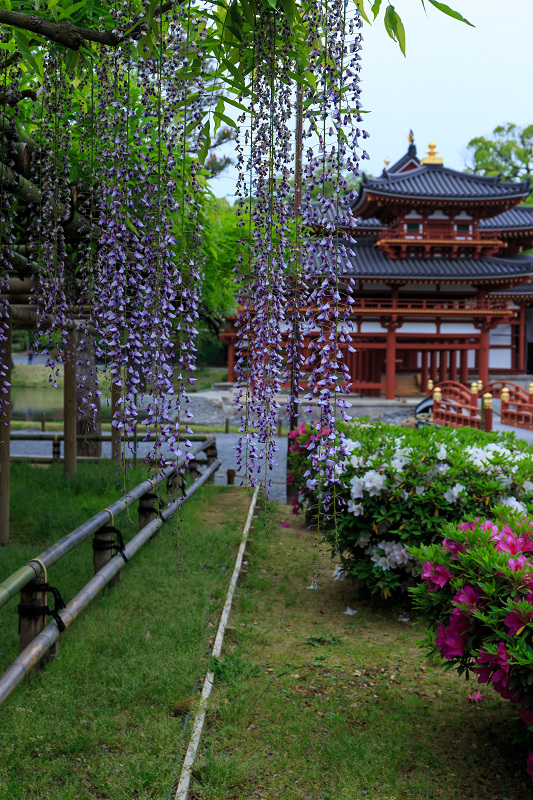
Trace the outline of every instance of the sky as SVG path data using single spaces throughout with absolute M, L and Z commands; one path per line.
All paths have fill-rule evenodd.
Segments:
M 419 0 L 397 0 L 394 4 L 404 23 L 406 31 L 406 58 L 386 33 L 381 16 L 370 26 L 365 24 L 363 30 L 362 73 L 362 104 L 370 113 L 364 115 L 363 126 L 371 136 L 364 144 L 371 160 L 362 162 L 366 173 L 380 175 L 386 158 L 393 163 L 406 152 L 408 130 L 413 129 L 419 158 L 426 154 L 429 141 L 434 140 L 444 165 L 459 170 L 464 169 L 468 162 L 467 145 L 474 136 L 489 136 L 496 126 L 510 121 L 522 127 L 533 123 L 533 78 L 531 70 L 531 40 L 533 28 L 533 0 L 447 0 L 448 4 L 463 14 L 475 27 L 471 27 L 445 16 L 426 2 L 426 14 Z M 231 166 L 219 178 L 209 181 L 215 195 L 233 200 L 237 172 Z

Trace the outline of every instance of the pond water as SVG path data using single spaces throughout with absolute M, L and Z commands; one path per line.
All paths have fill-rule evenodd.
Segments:
M 40 420 L 42 413 L 48 420 L 63 419 L 63 391 L 52 387 L 40 388 L 33 388 L 23 387 L 21 388 L 12 388 L 11 392 L 12 412 L 12 418 L 18 420 Z M 112 418 L 106 400 L 102 399 L 102 419 Z

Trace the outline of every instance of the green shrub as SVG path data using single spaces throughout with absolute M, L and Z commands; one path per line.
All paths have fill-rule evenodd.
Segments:
M 411 554 L 424 562 L 422 574 L 423 583 L 411 589 L 415 604 L 429 625 L 427 645 L 432 653 L 439 654 L 461 673 L 473 671 L 480 684 L 488 683 L 503 697 L 520 706 L 520 716 L 533 734 L 533 645 L 531 639 L 533 631 L 533 521 L 522 515 L 500 506 L 490 520 L 485 519 L 444 526 L 443 531 L 446 537 L 443 542 L 410 549 Z M 533 778 L 533 752 L 528 757 L 528 771 Z M 483 694 L 479 693 L 472 700 L 484 700 Z
M 342 569 L 346 574 L 388 597 L 394 590 L 403 590 L 412 583 L 417 569 L 416 561 L 405 548 L 410 545 L 428 544 L 440 538 L 441 522 L 463 520 L 466 515 L 487 514 L 496 504 L 501 503 L 523 510 L 533 510 L 533 449 L 512 434 L 487 434 L 470 428 L 460 429 L 426 427 L 414 430 L 377 422 L 364 422 L 339 423 L 339 439 L 344 434 L 344 444 L 339 446 L 336 468 L 341 484 L 335 488 L 334 520 L 326 524 L 326 536 L 335 552 L 340 553 Z M 293 477 L 299 486 L 310 517 L 320 511 L 321 483 L 315 485 L 310 473 L 309 453 L 320 446 L 320 433 L 310 424 L 292 433 L 291 456 Z

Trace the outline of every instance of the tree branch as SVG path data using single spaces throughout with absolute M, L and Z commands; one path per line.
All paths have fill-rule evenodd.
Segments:
M 142 30 L 147 18 L 143 18 L 136 23 L 127 34 L 109 30 L 99 31 L 78 26 L 66 20 L 60 23 L 50 22 L 35 14 L 28 14 L 0 9 L 0 24 L 6 25 L 30 31 L 52 41 L 62 45 L 72 50 L 78 50 L 87 40 L 106 46 L 115 47 L 125 40 L 142 34 Z M 167 2 L 155 9 L 153 16 L 157 16 L 173 8 L 174 2 Z

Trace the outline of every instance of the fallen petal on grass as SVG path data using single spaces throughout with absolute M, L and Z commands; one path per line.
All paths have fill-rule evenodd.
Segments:
M 354 615 L 358 613 L 357 610 L 352 609 L 348 606 L 346 610 L 346 611 L 342 612 L 347 615 Z

